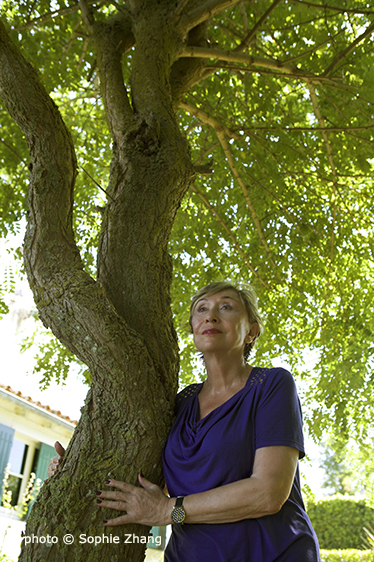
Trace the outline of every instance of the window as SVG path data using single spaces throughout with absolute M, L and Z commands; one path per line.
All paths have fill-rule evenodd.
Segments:
M 14 439 L 12 445 L 8 462 L 10 466 L 9 470 L 8 489 L 12 494 L 11 505 L 16 506 L 20 499 L 20 493 L 23 479 L 26 460 L 29 446 L 21 441 Z

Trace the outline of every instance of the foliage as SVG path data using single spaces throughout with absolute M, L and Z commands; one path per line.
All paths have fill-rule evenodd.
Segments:
M 369 507 L 365 504 L 365 500 L 358 500 L 353 497 L 348 496 L 336 495 L 336 496 L 308 502 L 308 513 L 322 549 L 362 549 L 364 529 L 373 521 L 374 510 Z
M 373 462 L 371 453 L 373 448 L 371 445 L 371 448 L 367 447 L 366 453 L 365 457 L 364 468 L 364 481 L 366 485 L 366 490 L 367 504 L 374 510 L 374 483 Z M 360 455 L 362 459 L 363 455 Z M 367 457 L 370 455 L 369 459 Z M 361 465 L 362 467 L 362 462 Z
M 15 505 L 12 499 L 12 494 L 11 487 L 9 483 L 10 469 L 9 463 L 5 468 L 2 489 L 1 506 L 10 510 L 12 515 L 15 515 L 20 518 L 24 519 L 28 511 L 30 503 L 35 500 L 38 493 L 42 482 L 39 478 L 35 480 L 36 476 L 35 473 L 31 473 L 29 480 L 19 503 Z
M 16 286 L 16 280 L 19 276 L 21 271 L 20 258 L 20 249 L 12 247 L 8 244 L 1 244 L 0 248 L 1 252 L 0 267 L 0 318 L 9 312 L 9 308 L 7 302 L 9 298 L 15 290 Z
M 349 465 L 349 451 L 345 442 L 333 437 L 325 443 L 324 452 L 321 456 L 320 467 L 324 469 L 325 473 L 324 479 L 321 486 L 328 489 L 330 495 L 339 494 L 345 494 L 354 493 L 352 477 L 353 477 L 352 469 Z
M 36 497 L 39 491 L 41 484 L 40 478 L 35 481 L 35 473 L 31 473 L 29 481 L 24 492 L 20 503 L 15 506 L 12 503 L 12 493 L 9 484 L 9 471 L 10 465 L 8 464 L 5 469 L 2 487 L 1 506 L 11 511 L 11 517 L 15 517 L 23 519 L 25 518 L 30 504 Z M 0 562 L 13 562 L 10 557 L 2 552 L 6 536 L 10 525 L 9 525 L 4 534 L 0 546 Z
M 321 562 L 374 562 L 374 552 L 366 550 L 346 549 L 348 550 L 321 550 Z
M 368 525 L 368 526 L 364 528 L 363 544 L 372 551 L 374 552 L 374 529 L 372 525 Z
M 2 490 L 1 505 L 6 508 L 8 509 L 12 509 L 12 493 L 9 489 L 8 483 L 9 477 L 9 473 L 10 465 L 8 464 L 4 472 L 4 476 L 2 486 Z
M 23 352 L 35 345 L 37 350 L 35 356 L 35 364 L 33 372 L 39 376 L 39 385 L 42 390 L 48 387 L 51 380 L 55 380 L 59 384 L 64 384 L 72 367 L 76 367 L 76 372 L 82 376 L 87 384 L 90 384 L 91 380 L 90 374 L 85 365 L 81 362 L 58 341 L 53 335 L 51 331 L 43 328 L 39 322 L 33 334 L 24 338 L 20 350 Z
M 10 557 L 5 554 L 1 554 L 0 552 L 0 562 L 13 562 Z
M 308 421 L 311 433 L 318 437 L 326 427 L 363 438 L 372 419 L 374 402 L 372 367 L 374 340 L 372 327 L 373 303 L 373 167 L 374 76 L 372 69 L 372 11 L 367 0 L 348 0 L 343 4 L 258 1 L 241 3 L 213 17 L 208 29 L 206 42 L 211 54 L 204 67 L 205 78 L 191 87 L 179 106 L 178 119 L 191 147 L 192 157 L 197 166 L 213 160 L 213 175 L 197 175 L 176 219 L 169 246 L 174 263 L 173 308 L 182 348 L 181 384 L 190 382 L 195 361 L 187 327 L 188 301 L 198 287 L 213 280 L 224 278 L 251 280 L 257 291 L 267 330 L 253 360 L 261 364 L 283 354 L 307 384 L 303 401 L 309 405 Z M 6 18 L 11 36 L 34 67 L 59 108 L 75 140 L 79 171 L 76 187 L 74 223 L 77 240 L 88 271 L 95 277 L 95 263 L 104 192 L 108 179 L 111 154 L 110 139 L 99 88 L 95 56 L 76 4 L 5 0 L 0 11 Z M 28 152 L 23 134 L 2 109 L 1 116 L 0 160 L 2 235 L 13 232 L 26 210 Z M 65 369 L 71 357 L 52 343 L 45 357 L 43 369 L 49 371 L 56 356 Z M 318 352 L 319 361 L 313 373 L 301 362 L 302 352 L 306 347 Z M 104 21 L 116 8 L 103 2 L 94 7 L 96 16 Z M 125 84 L 130 81 L 132 50 L 124 56 L 123 69 Z M 235 59 L 236 52 L 244 54 L 241 62 Z
M 374 466 L 373 453 L 374 445 L 372 431 L 362 443 L 358 443 L 353 439 L 348 440 L 343 447 L 344 440 L 340 440 L 341 454 L 341 458 L 350 475 L 346 483 L 350 486 L 353 492 L 360 492 L 365 489 L 365 501 L 366 505 L 374 510 Z M 332 470 L 332 466 L 324 468 L 327 470 Z
M 316 497 L 310 486 L 304 481 L 302 484 L 302 495 L 304 503 L 306 510 L 308 510 L 308 507 L 310 501 L 312 503 L 315 502 Z

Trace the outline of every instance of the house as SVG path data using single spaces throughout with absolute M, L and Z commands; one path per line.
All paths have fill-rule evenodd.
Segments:
M 36 479 L 44 480 L 48 477 L 47 470 L 51 458 L 56 455 L 53 445 L 57 439 L 66 447 L 72 436 L 77 422 L 64 415 L 60 412 L 33 400 L 7 386 L 0 384 L 0 489 L 2 484 L 6 467 L 9 463 L 9 472 L 8 487 L 12 492 L 12 504 L 16 505 L 21 502 L 23 494 L 29 481 L 32 472 L 36 474 Z M 146 560 L 159 560 L 157 552 L 161 553 L 165 546 L 166 534 L 166 527 L 152 527 L 152 533 L 153 537 L 148 544 L 152 548 L 148 548 Z M 14 533 L 8 537 L 10 543 L 17 543 L 12 546 L 13 550 L 9 552 L 14 558 L 18 556 L 20 535 L 20 522 L 13 522 Z M 9 511 L 3 507 L 0 507 L 0 515 L 6 516 Z M 0 535 L 3 533 L 0 519 Z M 6 528 L 5 522 L 2 527 Z
M 47 478 L 47 470 L 50 459 L 56 455 L 53 445 L 58 439 L 65 447 L 72 437 L 77 421 L 72 420 L 67 416 L 62 415 L 60 411 L 53 410 L 48 406 L 43 406 L 40 402 L 36 402 L 7 386 L 0 384 L 0 485 L 2 486 L 6 465 L 10 465 L 9 487 L 12 491 L 12 504 L 15 505 L 21 501 L 24 492 L 29 481 L 31 472 L 35 473 L 37 478 L 43 480 Z

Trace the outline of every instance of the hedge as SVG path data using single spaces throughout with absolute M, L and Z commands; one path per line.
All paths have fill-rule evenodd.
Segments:
M 321 549 L 326 549 L 330 550 L 339 549 L 360 549 L 365 548 L 364 544 L 364 527 L 373 526 L 374 522 L 374 510 L 365 505 L 365 500 L 357 500 L 350 496 L 343 496 L 340 495 L 326 498 L 316 501 L 308 500 L 307 511 L 318 538 Z
M 324 562 L 374 562 L 374 551 L 368 550 L 363 551 L 352 549 L 348 549 L 346 550 L 321 550 L 321 561 Z

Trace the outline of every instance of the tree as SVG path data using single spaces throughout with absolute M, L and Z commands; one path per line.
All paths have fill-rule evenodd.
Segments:
M 160 453 L 171 423 L 178 371 L 178 344 L 170 306 L 172 290 L 174 316 L 187 366 L 191 346 L 187 339 L 187 300 L 196 287 L 218 277 L 250 278 L 257 289 L 267 322 L 267 336 L 256 359 L 284 352 L 295 365 L 306 345 L 320 352 L 318 376 L 303 372 L 310 385 L 309 402 L 318 401 L 310 425 L 316 434 L 329 423 L 346 432 L 352 428 L 363 434 L 372 412 L 372 381 L 369 361 L 373 350 L 371 269 L 372 251 L 373 80 L 371 60 L 374 10 L 363 0 L 326 5 L 300 0 L 251 1 L 225 0 L 130 0 L 122 2 L 25 2 L 15 5 L 5 1 L 2 10 L 6 22 L 0 27 L 0 94 L 4 135 L 1 145 L 3 232 L 10 231 L 25 209 L 25 184 L 29 183 L 27 232 L 24 247 L 25 266 L 41 319 L 67 349 L 89 368 L 92 383 L 83 414 L 59 475 L 44 486 L 28 523 L 28 535 L 101 534 L 101 517 L 93 501 L 94 493 L 108 473 L 134 484 L 140 469 L 151 481 L 162 484 Z M 64 546 L 33 544 L 22 550 L 21 560 L 141 560 L 145 545 L 102 545 L 91 550 L 85 545 Z M 135 526 L 112 533 L 147 533 Z
M 353 482 L 353 471 L 349 462 L 349 449 L 347 449 L 347 444 L 335 438 L 331 438 L 325 443 L 323 458 L 320 466 L 325 470 L 325 476 L 321 487 L 328 489 L 329 495 L 340 494 L 354 494 Z M 355 478 L 354 483 L 358 483 Z

